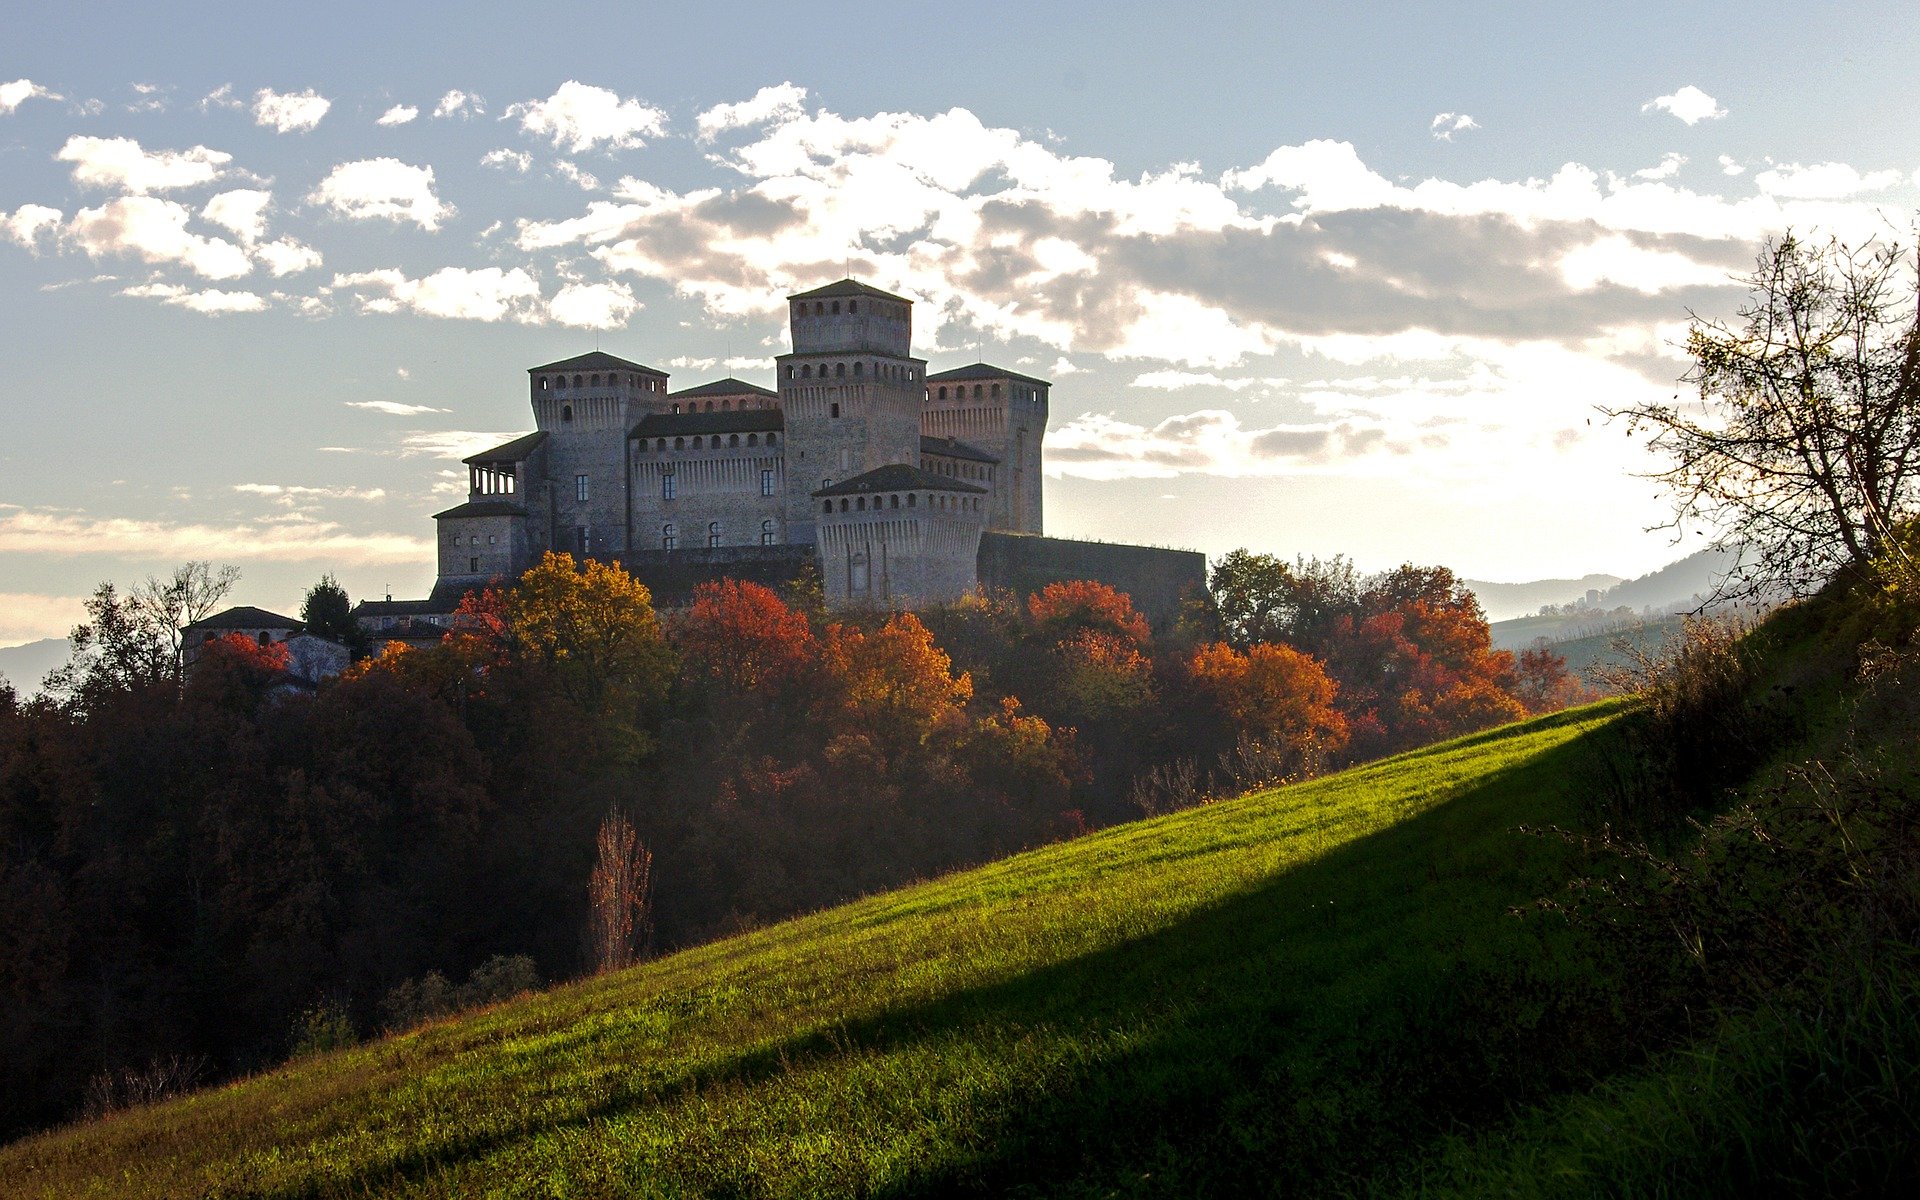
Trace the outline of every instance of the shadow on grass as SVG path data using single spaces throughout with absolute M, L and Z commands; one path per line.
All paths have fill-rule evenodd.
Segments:
M 1498 770 L 1447 803 L 1336 848 L 1147 936 L 923 1005 L 833 1025 L 653 1087 L 624 1089 L 557 1122 L 533 1122 L 447 1141 L 337 1177 L 257 1194 L 279 1196 L 358 1194 L 432 1181 L 530 1137 L 628 1117 L 713 1088 L 740 1088 L 849 1055 L 870 1056 L 977 1033 L 982 1042 L 1005 1046 L 1007 1030 L 1088 1049 L 1072 1069 L 1035 1071 L 1036 1084 L 980 1098 L 952 1140 L 933 1147 L 912 1174 L 883 1188 L 853 1177 L 826 1186 L 871 1195 L 1158 1193 L 1245 1195 L 1356 1183 L 1446 1129 L 1605 1070 L 1605 988 L 1559 924 L 1515 918 L 1512 909 L 1558 889 L 1577 862 L 1570 845 L 1517 833 L 1516 825 L 1574 821 L 1599 728 Z M 680 1186 L 709 1195 L 757 1194 L 778 1183 L 703 1156 Z M 631 1164 L 659 1184 L 676 1163 Z M 1125 1051 L 1099 1051 L 1121 1030 L 1130 1032 Z M 884 1138 L 890 1131 L 867 1127 L 845 1136 Z

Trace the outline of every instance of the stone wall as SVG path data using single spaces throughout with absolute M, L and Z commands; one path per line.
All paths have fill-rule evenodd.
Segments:
M 1104 583 L 1130 595 L 1136 609 L 1144 613 L 1157 630 L 1167 628 L 1175 621 L 1186 598 L 1206 596 L 1206 558 L 1199 552 L 1111 543 L 1072 540 L 988 530 L 982 536 L 976 561 L 981 584 L 990 589 L 1007 589 L 1023 597 L 1052 583 L 1086 579 Z
M 651 549 L 637 552 L 622 563 L 629 573 L 649 587 L 656 608 L 682 607 L 691 601 L 694 589 L 701 583 L 727 578 L 754 583 L 777 589 L 795 580 L 816 563 L 813 545 L 778 545 L 771 547 L 730 546 L 712 550 L 703 548 L 666 552 Z

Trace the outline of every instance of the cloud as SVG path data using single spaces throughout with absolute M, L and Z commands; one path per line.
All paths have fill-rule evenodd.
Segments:
M 415 120 L 419 115 L 420 110 L 417 106 L 405 105 L 395 105 L 386 110 L 375 122 L 378 126 L 395 126 L 409 123 Z
M 389 157 L 343 163 L 335 167 L 309 197 L 312 202 L 324 205 L 340 215 L 353 219 L 409 220 L 429 231 L 437 230 L 442 220 L 455 212 L 434 193 L 434 168 L 410 165 Z
M 666 129 L 666 113 L 635 99 L 621 99 L 614 91 L 568 80 L 547 99 L 514 104 L 506 110 L 507 117 L 519 117 L 522 128 L 533 135 L 550 138 L 554 147 L 565 145 L 570 153 L 584 153 L 596 148 L 631 149 L 643 147 L 647 138 L 660 136 Z
M 266 210 L 272 199 L 269 191 L 250 189 L 238 189 L 217 194 L 208 201 L 200 215 L 206 220 L 230 231 L 245 244 L 251 244 L 264 236 L 266 228 Z
M 622 327 L 639 305 L 631 289 L 622 283 L 576 284 L 565 285 L 548 303 L 548 315 L 555 323 L 577 328 L 606 329 Z
M 366 489 L 343 486 L 327 486 L 323 487 L 256 483 L 245 483 L 232 485 L 232 490 L 239 493 L 270 498 L 286 508 L 326 499 L 352 499 L 372 502 L 384 499 L 387 493 L 381 488 Z
M 1243 428 L 1237 415 L 1224 410 L 1203 410 L 1169 417 L 1149 427 L 1101 414 L 1086 413 L 1048 435 L 1046 466 L 1048 474 L 1102 480 L 1175 477 L 1189 473 L 1233 477 L 1290 475 L 1385 451 L 1386 431 L 1351 421 L 1281 425 L 1260 429 Z
M 27 249 L 38 252 L 43 235 L 57 233 L 65 217 L 61 210 L 38 204 L 24 204 L 9 215 L 0 209 L 0 236 L 12 241 Z
M 247 107 L 246 103 L 233 94 L 233 85 L 229 83 L 221 86 L 201 99 L 196 105 L 203 113 L 217 108 L 226 109 L 243 109 Z
M 486 112 L 481 97 L 456 89 L 446 92 L 433 109 L 432 118 L 441 119 L 457 116 L 467 118 L 482 115 Z
M 751 127 L 794 119 L 802 115 L 808 90 L 790 82 L 762 87 L 750 100 L 717 105 L 699 114 L 696 119 L 699 140 L 709 142 L 728 130 Z
M 210 315 L 259 312 L 265 309 L 266 303 L 262 296 L 249 292 L 235 292 L 211 289 L 197 291 L 179 285 L 154 283 L 124 288 L 119 294 L 129 297 L 158 299 L 168 304 L 186 308 L 199 313 Z
M 491 322 L 511 319 L 538 322 L 542 314 L 540 287 L 524 269 L 479 268 L 471 269 L 448 267 L 420 279 L 409 279 L 398 268 L 335 276 L 332 287 L 355 292 L 363 311 L 386 313 L 408 311 L 436 317 Z
M 0 592 L 0 647 L 13 646 L 43 639 L 66 637 L 74 626 L 86 619 L 85 597 L 13 592 Z M 30 681 L 15 680 L 16 685 L 24 685 Z
M 600 179 L 583 170 L 569 160 L 556 160 L 553 166 L 554 173 L 562 178 L 587 191 L 594 191 L 600 188 Z
M 321 520 L 288 521 L 283 518 L 233 524 L 173 523 L 143 519 L 89 516 L 24 508 L 0 511 L 0 552 L 44 554 L 63 557 L 101 555 L 139 561 L 224 560 L 256 560 L 354 565 L 389 563 L 416 564 L 433 553 L 433 543 L 420 538 L 386 533 L 353 533 L 338 524 Z
M 252 264 L 244 250 L 233 243 L 188 232 L 185 227 L 193 213 L 174 201 L 138 195 L 118 198 L 98 208 L 81 209 L 66 226 L 65 237 L 92 257 L 131 255 L 151 264 L 179 264 L 206 278 L 220 280 L 237 278 L 251 272 Z
M 1780 164 L 1756 175 L 1754 182 L 1762 193 L 1776 197 L 1807 200 L 1842 199 L 1863 193 L 1880 191 L 1899 185 L 1903 179 L 1899 170 L 1887 169 L 1863 173 L 1848 164 L 1829 162 L 1815 165 Z
M 271 242 L 260 243 L 251 248 L 256 258 L 277 278 L 307 270 L 315 269 L 323 265 L 323 258 L 319 251 L 294 239 L 284 237 Z
M 1746 167 L 1731 156 L 1723 154 L 1717 159 L 1724 175 L 1738 176 L 1744 173 Z
M 1729 283 L 1729 272 L 1723 268 L 1701 263 L 1679 253 L 1640 246 L 1623 235 L 1613 235 L 1573 249 L 1560 259 L 1560 271 L 1570 286 L 1584 292 L 1608 282 L 1650 295 L 1689 286 L 1717 286 Z
M 1482 128 L 1469 114 L 1461 113 L 1443 112 L 1435 115 L 1430 123 L 1430 133 L 1436 140 L 1451 141 L 1457 133 Z
M 1643 104 L 1642 113 L 1665 111 L 1689 126 L 1694 125 L 1703 120 L 1723 118 L 1729 114 L 1714 98 L 1693 85 L 1686 85 L 1671 94 L 1660 96 Z
M 524 434 L 456 430 L 446 431 L 414 432 L 405 436 L 398 453 L 401 458 L 424 457 L 459 460 L 503 444 Z
M 1676 152 L 1670 152 L 1663 155 L 1661 162 L 1654 167 L 1644 168 L 1634 172 L 1634 177 L 1639 179 L 1658 180 L 1673 177 L 1688 160 L 1687 156 Z
M 58 161 L 74 163 L 73 176 L 76 185 L 103 188 L 115 188 L 136 194 L 197 186 L 218 179 L 233 156 L 199 145 L 185 151 L 145 151 L 135 139 L 72 136 L 55 155 Z
M 130 86 L 136 96 L 135 100 L 126 106 L 127 112 L 136 113 L 160 112 L 165 111 L 167 104 L 167 94 L 171 89 L 161 85 L 145 83 L 135 83 Z
M 434 413 L 446 413 L 452 410 L 432 406 L 408 404 L 382 400 L 342 402 L 347 407 L 361 409 L 394 416 L 413 416 Z M 403 367 L 397 371 L 401 379 L 409 378 Z
M 272 128 L 281 133 L 310 131 L 320 123 L 331 107 L 331 101 L 319 95 L 311 89 L 296 93 L 279 93 L 269 89 L 262 89 L 256 92 L 252 110 L 256 125 Z
M 1140 374 L 1130 383 L 1132 387 L 1170 391 L 1203 386 L 1219 387 L 1236 392 L 1255 386 L 1283 386 L 1288 380 L 1277 378 L 1225 378 L 1210 372 L 1192 372 L 1176 370 L 1162 370 Z
M 28 79 L 22 78 L 0 84 L 0 115 L 10 115 L 28 100 L 37 98 L 58 101 L 64 97 Z
M 480 164 L 510 170 L 523 174 L 530 170 L 532 163 L 532 156 L 526 152 L 503 148 L 488 152 L 481 157 Z

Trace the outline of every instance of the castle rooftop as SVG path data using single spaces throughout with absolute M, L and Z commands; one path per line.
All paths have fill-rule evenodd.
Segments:
M 546 431 L 538 431 L 520 437 L 501 445 L 468 457 L 462 460 L 464 464 L 471 465 L 490 463 L 506 463 L 522 461 L 547 440 L 549 435 Z
M 1052 387 L 1049 381 L 988 364 L 976 363 L 927 375 L 925 381 L 930 384 L 999 379 L 1010 379 L 1045 387 Z
M 584 354 L 528 369 L 530 374 L 549 371 L 594 370 L 632 370 L 666 379 L 669 373 L 596 350 Z
M 777 400 L 778 393 L 764 387 L 729 377 L 724 380 L 719 380 L 669 393 L 669 399 L 674 400 L 691 398 L 750 395 Z
M 633 438 L 650 438 L 697 434 L 783 431 L 785 427 L 784 412 L 777 408 L 759 408 L 708 412 L 658 413 L 646 415 L 632 429 L 629 436 Z
M 791 295 L 787 298 L 792 301 L 835 298 L 840 297 L 872 297 L 910 305 L 914 303 L 909 299 L 848 278 L 808 291 Z
M 979 494 L 988 493 L 987 488 L 903 464 L 890 464 L 874 469 L 841 482 L 809 493 L 816 498 L 873 494 L 877 492 L 932 491 Z

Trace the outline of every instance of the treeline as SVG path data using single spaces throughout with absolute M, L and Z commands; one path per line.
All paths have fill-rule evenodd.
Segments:
M 420 996 L 494 997 L 488 979 L 566 978 L 595 968 L 588 909 L 597 830 L 614 813 L 652 854 L 647 924 L 656 950 L 683 945 L 1100 826 L 1484 727 L 1574 698 L 1562 664 L 1493 650 L 1479 606 L 1446 569 L 1406 567 L 1363 581 L 1342 561 L 1292 563 L 1238 551 L 1214 571 L 1213 594 L 1157 636 L 1125 596 L 1094 582 L 1055 584 L 1029 597 L 979 596 L 919 613 L 825 613 L 818 594 L 723 581 L 663 618 L 643 587 L 619 569 L 552 555 L 517 581 L 469 596 L 446 640 L 426 650 L 375 646 L 343 676 L 311 691 L 290 686 L 278 651 L 235 638 L 208 644 L 184 672 L 172 609 L 100 589 L 55 693 L 26 703 L 0 684 L 0 998 L 0 1134 L 73 1114 L 92 1081 L 195 1062 L 209 1078 L 279 1062 L 301 1040 L 353 1037 L 450 1004 Z M 324 581 L 309 608 L 331 612 L 345 601 Z M 187 590 L 186 608 L 204 613 L 208 595 Z

